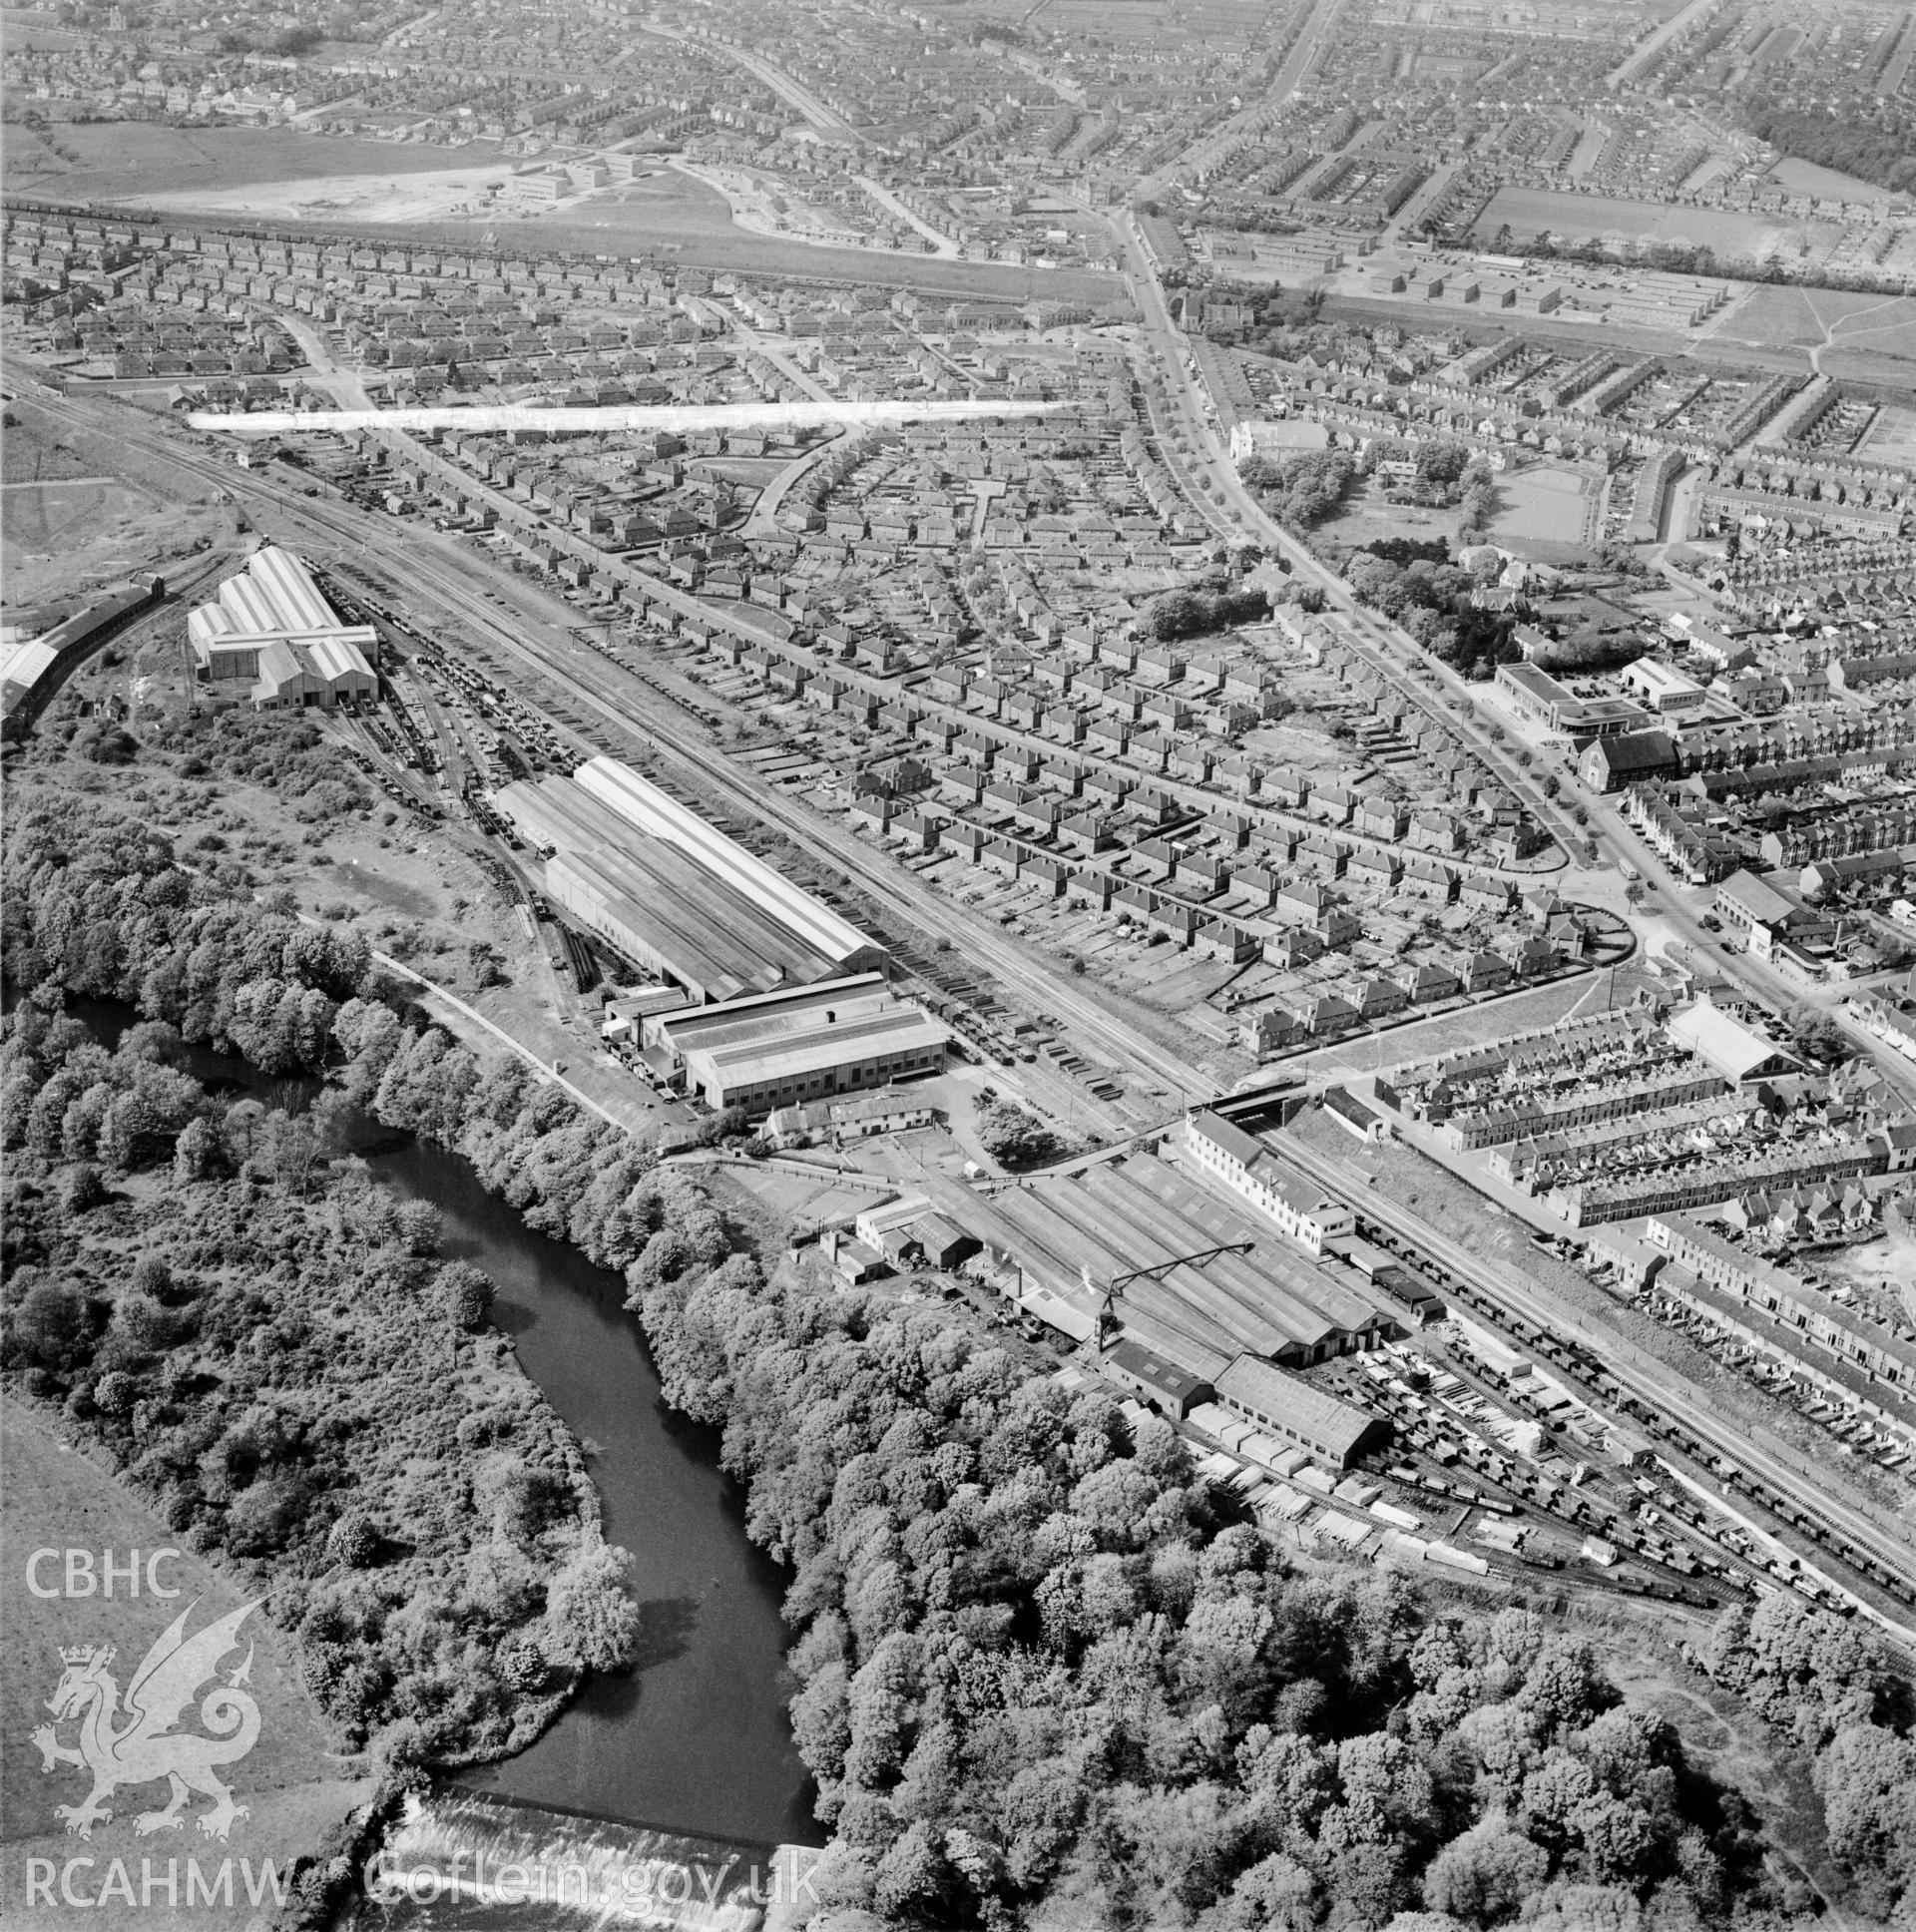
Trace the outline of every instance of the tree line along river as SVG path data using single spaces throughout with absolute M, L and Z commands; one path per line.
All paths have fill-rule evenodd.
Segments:
M 466 1160 L 359 1116 L 351 1144 L 379 1180 L 403 1197 L 432 1204 L 443 1219 L 443 1253 L 479 1266 L 498 1284 L 492 1319 L 512 1339 L 521 1365 L 588 1450 L 608 1540 L 632 1551 L 641 1625 L 636 1659 L 628 1674 L 590 1679 L 582 1694 L 535 1744 L 512 1759 L 459 1773 L 464 1789 L 552 1809 L 757 1845 L 823 1843 L 824 1834 L 810 1812 L 811 1785 L 786 1723 L 782 1572 L 744 1536 L 741 1490 L 718 1466 L 718 1433 L 669 1411 L 619 1273 L 592 1264 L 575 1247 L 531 1230 L 512 1208 L 484 1191 Z M 205 1085 L 296 1111 L 310 1102 L 320 1083 L 267 1078 L 238 1056 L 189 1047 L 180 1063 Z M 69 1007 L 110 1049 L 138 1015 L 119 1003 L 87 1001 Z

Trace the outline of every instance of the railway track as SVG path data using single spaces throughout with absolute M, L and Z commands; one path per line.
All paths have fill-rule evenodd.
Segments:
M 1057 1014 L 1117 1066 L 1184 1099 L 1204 1089 L 1195 1070 L 1096 1005 L 966 913 L 935 898 L 902 866 L 836 835 L 768 784 L 716 750 L 632 715 L 629 696 L 581 676 L 525 643 L 475 589 L 469 560 L 440 560 L 432 543 L 395 542 L 367 512 L 346 511 L 254 473 L 238 473 L 212 455 L 188 450 L 114 412 L 113 428 L 235 498 L 271 506 L 288 524 L 366 557 L 377 556 L 396 582 L 416 584 L 503 654 L 621 733 L 638 735 L 665 763 L 701 789 L 745 805 L 804 852 L 897 911 L 906 922 L 974 958 L 1043 1013 Z M 1608 1407 L 1628 1401 L 1656 1419 L 1682 1414 L 1685 1424 L 1677 1457 L 1709 1457 L 1741 1473 L 1752 1507 L 1769 1510 L 1816 1541 L 1836 1543 L 1869 1582 L 1904 1605 L 1914 1601 L 1907 1541 L 1893 1541 L 1877 1524 L 1699 1409 L 1690 1393 L 1622 1360 L 1599 1368 L 1590 1386 Z M 1483 1312 L 1551 1334 L 1561 1325 L 1561 1311 L 1409 1213 L 1378 1198 L 1339 1164 L 1297 1144 L 1286 1150 L 1297 1167 L 1356 1209 L 1382 1242 L 1425 1256 L 1454 1287 L 1470 1284 Z M 1916 1632 L 1844 1583 L 1824 1579 L 1906 1647 L 1916 1651 Z M 596 749 L 579 725 L 551 721 L 572 741 Z
M 379 559 L 396 582 L 414 584 L 478 631 L 490 648 L 511 658 L 623 734 L 636 735 L 669 766 L 704 790 L 748 806 L 806 854 L 848 879 L 912 925 L 977 961 L 1039 1012 L 1059 1016 L 1116 1066 L 1181 1098 L 1202 1085 L 1189 1064 L 1140 1037 L 962 909 L 949 907 L 900 864 L 823 825 L 769 784 L 715 749 L 692 742 L 658 719 L 635 719 L 629 697 L 579 675 L 587 670 L 604 680 L 597 654 L 579 654 L 579 671 L 528 645 L 476 588 L 470 559 L 440 561 L 434 546 L 403 532 L 399 543 L 369 514 L 336 507 L 255 472 L 237 472 L 212 455 L 186 450 L 150 433 L 137 438 L 193 475 L 242 500 L 270 506 L 285 520 L 319 533 L 324 542 Z M 590 755 L 601 747 L 560 718 L 550 722 Z
M 1415 1253 L 1444 1285 L 1508 1330 L 1517 1322 L 1528 1339 L 1540 1333 L 1556 1343 L 1551 1367 L 1591 1391 L 1600 1410 L 1625 1409 L 1633 1424 L 1658 1435 L 1675 1462 L 1700 1465 L 1702 1479 L 1712 1487 L 1722 1482 L 1719 1463 L 1741 1473 L 1740 1499 L 1822 1546 L 1836 1540 L 1835 1554 L 1855 1580 L 1829 1576 L 1814 1564 L 1805 1564 L 1830 1589 L 1859 1608 L 1911 1653 L 1916 1655 L 1916 1628 L 1873 1600 L 1887 1596 L 1905 1611 L 1916 1603 L 1911 1547 L 1861 1512 L 1830 1497 L 1748 1437 L 1707 1413 L 1687 1387 L 1676 1387 L 1620 1353 L 1598 1362 L 1583 1345 L 1561 1341 L 1562 1312 L 1495 1264 L 1473 1254 L 1413 1213 L 1377 1194 L 1341 1164 L 1293 1140 L 1285 1140 L 1283 1158 L 1347 1205 L 1382 1245 Z

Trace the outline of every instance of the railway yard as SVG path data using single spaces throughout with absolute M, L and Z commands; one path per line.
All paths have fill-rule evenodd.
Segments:
M 544 914 L 535 861 L 486 799 L 501 781 L 550 773 L 606 750 L 631 759 L 735 835 L 768 852 L 891 946 L 908 983 L 1002 1084 L 1123 1147 L 1202 1097 L 1202 1079 L 1155 1015 L 1089 996 L 1009 923 L 988 922 L 802 795 L 815 786 L 816 756 L 754 687 L 728 692 L 706 646 L 581 625 L 554 594 L 446 537 L 389 554 L 379 518 L 257 472 L 240 472 L 155 428 L 154 447 L 199 480 L 230 491 L 281 538 L 309 545 L 341 614 L 377 624 L 395 661 L 378 709 L 343 709 L 328 727 L 372 780 L 482 860 L 541 941 L 562 1005 L 621 975 L 622 962 Z M 1688 1611 L 1779 1588 L 1905 1633 L 1916 1584 L 1897 1519 L 1830 1494 L 1806 1463 L 1723 1424 L 1650 1358 L 1604 1344 L 1548 1297 L 1378 1197 L 1353 1165 L 1282 1135 L 1284 1163 L 1355 1209 L 1358 1233 L 1412 1268 L 1452 1313 L 1429 1328 L 1406 1321 L 1397 1342 L 1302 1371 L 1347 1403 L 1392 1424 L 1392 1444 L 1318 1494 L 1189 1423 L 1218 1474 L 1279 1534 L 1397 1562 L 1428 1563 L 1483 1586 L 1649 1597 Z M 747 725 L 742 743 L 713 741 L 735 719 Z

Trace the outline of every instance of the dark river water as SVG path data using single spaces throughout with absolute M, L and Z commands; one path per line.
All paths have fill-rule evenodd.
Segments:
M 741 1489 L 718 1468 L 718 1432 L 686 1422 L 667 1408 L 636 1322 L 623 1308 L 624 1281 L 571 1246 L 529 1230 L 517 1212 L 484 1191 L 466 1161 L 366 1121 L 359 1150 L 377 1176 L 398 1193 L 434 1204 L 444 1219 L 444 1253 L 479 1265 L 499 1286 L 493 1318 L 513 1339 L 521 1365 L 580 1439 L 597 1447 L 589 1466 L 602 1498 L 606 1539 L 632 1552 L 642 1631 L 635 1667 L 625 1676 L 595 1679 L 542 1739 L 512 1760 L 459 1773 L 459 1785 L 510 1799 L 718 1838 L 820 1845 L 826 1837 L 809 1810 L 812 1788 L 785 1723 L 783 1573 L 743 1535 Z M 266 1079 L 237 1058 L 192 1050 L 184 1063 L 200 1079 L 297 1110 L 317 1083 Z M 134 1016 L 124 1006 L 86 1001 L 71 1008 L 110 1046 Z
M 809 1807 L 810 1785 L 784 1719 L 782 1573 L 743 1535 L 740 1489 L 718 1468 L 718 1434 L 669 1412 L 634 1319 L 623 1310 L 623 1278 L 591 1264 L 574 1248 L 528 1229 L 515 1211 L 484 1192 L 465 1161 L 414 1141 L 368 1157 L 373 1171 L 394 1189 L 437 1206 L 445 1221 L 445 1251 L 482 1267 L 499 1285 L 494 1321 L 514 1338 L 520 1363 L 579 1437 L 599 1446 L 590 1466 L 602 1497 L 607 1539 L 632 1551 L 642 1622 L 637 1666 L 629 1676 L 595 1679 L 553 1729 L 516 1759 L 460 1775 L 463 1784 L 537 1802 L 707 1833 L 775 1842 L 823 1843 Z

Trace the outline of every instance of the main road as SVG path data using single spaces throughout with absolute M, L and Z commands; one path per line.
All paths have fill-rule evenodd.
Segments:
M 696 47 L 743 69 L 787 102 L 819 133 L 855 145 L 859 139 L 847 120 L 820 100 L 814 93 L 773 63 L 746 50 L 700 35 L 693 35 L 672 27 L 657 19 L 645 19 L 636 23 L 643 32 Z
M 69 399 L 72 407 L 111 417 L 114 428 L 271 515 L 278 530 L 295 542 L 375 557 L 397 582 L 420 590 L 584 714 L 648 744 L 668 767 L 776 827 L 791 843 L 899 911 L 910 925 L 961 949 L 1040 1013 L 1054 1014 L 1113 1064 L 1185 1101 L 1203 1098 L 1207 1086 L 1187 1061 L 1151 1042 L 1125 1015 L 1106 1009 L 1050 964 L 941 898 L 898 861 L 859 843 L 846 828 L 825 822 L 678 723 L 655 715 L 641 723 L 611 670 L 589 654 L 575 660 L 587 677 L 569 668 L 559 631 L 537 643 L 518 580 L 445 541 L 323 499 L 310 499 L 258 471 L 236 471 L 208 453 L 181 448 L 174 430 L 102 401 Z M 1698 1395 L 1672 1372 L 1621 1360 L 1612 1366 L 1618 1380 L 1667 1413 L 1681 1415 L 1700 1439 L 1801 1501 L 1852 1541 L 1901 1569 L 1908 1551 L 1889 1549 L 1877 1524 L 1827 1494 L 1814 1477 L 1708 1415 Z M 1562 1328 L 1566 1315 L 1548 1297 L 1462 1249 L 1419 1217 L 1375 1197 L 1359 1172 L 1298 1145 L 1285 1151 L 1310 1177 L 1451 1270 L 1544 1325 Z M 521 606 L 505 621 L 483 593 L 489 576 Z M 593 741 L 571 724 L 568 734 L 589 746 Z
M 1174 159 L 1138 181 L 1133 195 L 1134 201 L 1149 198 L 1174 183 L 1181 174 L 1201 170 L 1226 154 L 1236 137 L 1259 131 L 1272 113 L 1296 93 L 1311 69 L 1343 5 L 1345 0 L 1318 0 L 1289 55 L 1260 97 L 1198 137 Z
M 1720 970 L 1743 992 L 1762 1004 L 1782 1011 L 1803 1001 L 1827 1010 L 1897 1091 L 1916 1102 L 1916 1068 L 1840 1014 L 1841 983 L 1818 987 L 1792 982 L 1744 952 L 1726 953 L 1682 895 L 1688 890 L 1625 824 L 1614 802 L 1590 799 L 1587 825 L 1576 824 L 1562 797 L 1547 797 L 1541 780 L 1489 734 L 1468 681 L 1358 602 L 1347 583 L 1265 513 L 1245 486 L 1220 443 L 1196 371 L 1189 365 L 1186 338 L 1171 315 L 1165 290 L 1151 269 L 1132 210 L 1113 218 L 1113 227 L 1132 263 L 1128 279 L 1159 353 L 1173 430 L 1184 429 L 1195 452 L 1196 478 L 1182 468 L 1168 442 L 1163 453 L 1191 499 L 1202 509 L 1214 497 L 1239 529 L 1286 557 L 1299 579 L 1318 588 L 1350 647 L 1383 678 L 1440 720 L 1529 810 L 1578 867 L 1592 849 L 1610 881 L 1586 872 L 1578 892 L 1601 901 L 1621 899 L 1621 867 L 1627 863 L 1664 891 L 1660 914 L 1696 955 Z M 1435 684 L 1437 699 L 1423 687 Z
M 1364 607 L 1344 580 L 1266 513 L 1242 481 L 1219 436 L 1182 329 L 1172 317 L 1166 292 L 1149 263 L 1135 210 L 1114 217 L 1114 231 L 1131 263 L 1127 277 L 1158 355 L 1152 367 L 1161 371 L 1171 437 L 1185 440 L 1193 461 L 1181 465 L 1173 443 L 1160 445 L 1188 495 L 1227 534 L 1250 538 L 1283 556 L 1298 580 L 1317 589 L 1352 648 L 1388 681 L 1440 719 L 1509 789 L 1576 862 L 1583 848 L 1584 836 L 1479 723 L 1468 682 L 1420 649 L 1408 635 Z M 1412 665 L 1449 695 L 1434 706 L 1410 671 Z M 1213 500 L 1222 505 L 1223 523 L 1205 507 Z

